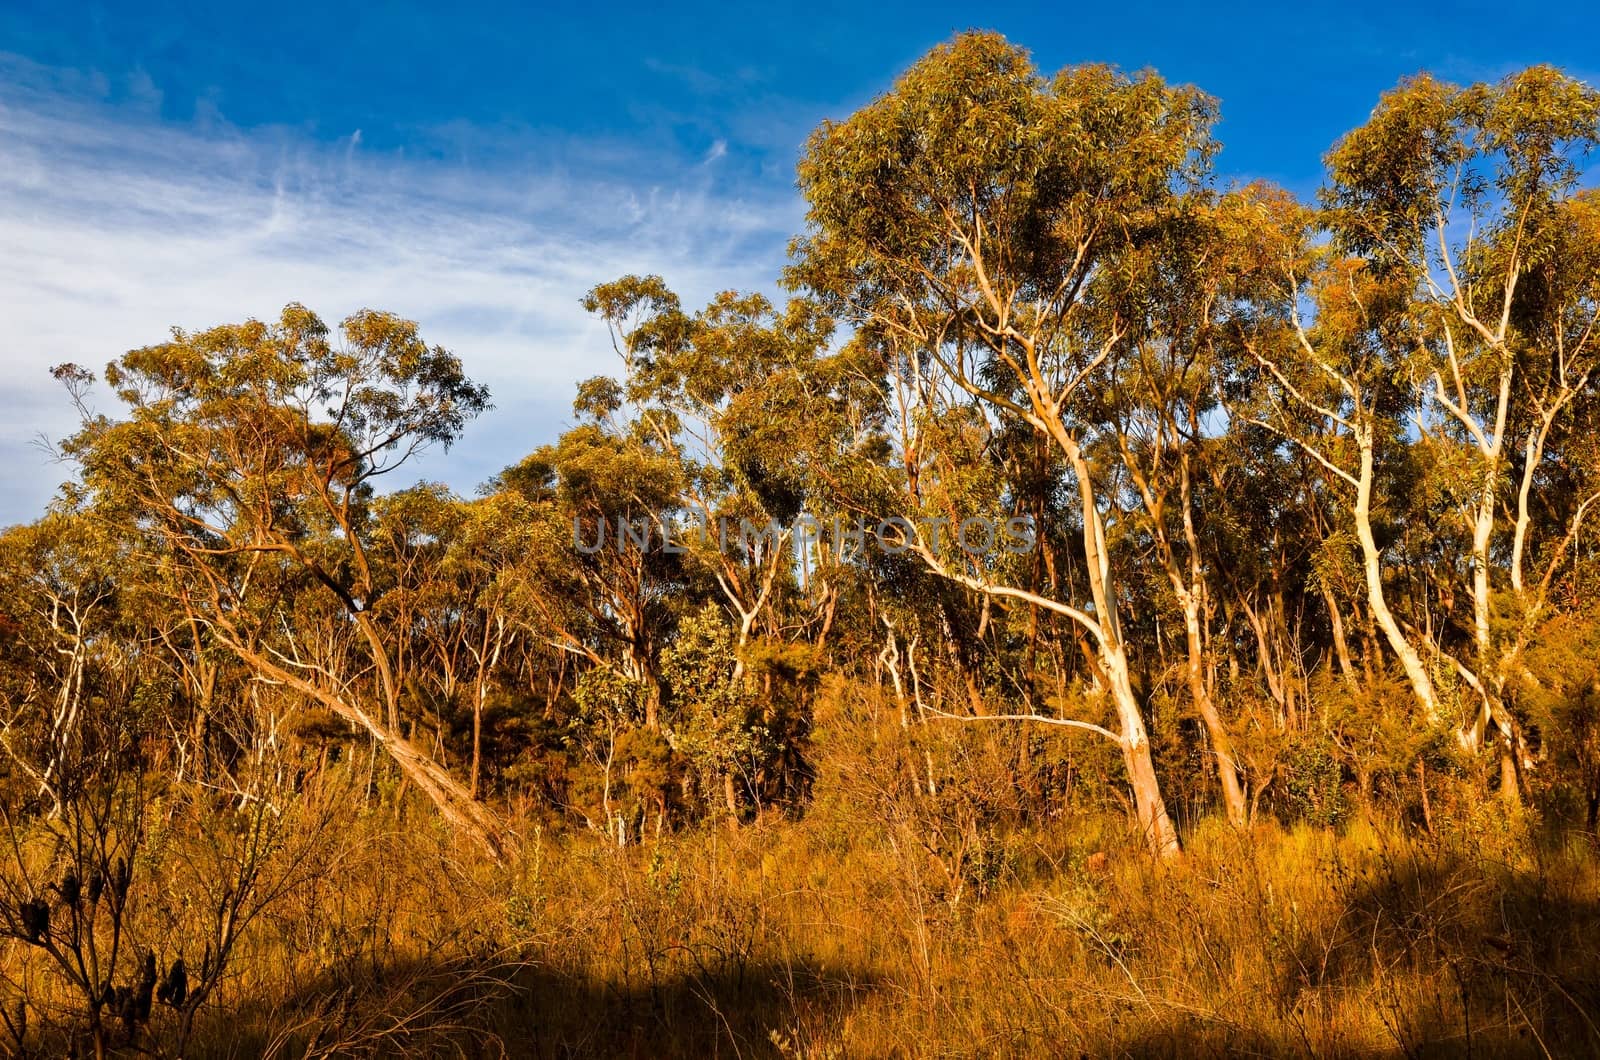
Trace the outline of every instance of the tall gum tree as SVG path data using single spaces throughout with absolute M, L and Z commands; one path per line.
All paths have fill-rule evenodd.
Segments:
M 1440 696 L 1430 663 L 1394 611 L 1385 581 L 1385 550 L 1378 536 L 1383 498 L 1379 486 L 1380 460 L 1405 446 L 1403 420 L 1408 395 L 1396 380 L 1388 351 L 1401 341 L 1395 308 L 1405 297 L 1393 278 L 1376 276 L 1358 259 L 1340 256 L 1314 241 L 1314 213 L 1273 188 L 1252 187 L 1233 201 L 1237 229 L 1256 245 L 1251 258 L 1277 288 L 1275 297 L 1245 325 L 1242 342 L 1252 364 L 1241 369 L 1248 381 L 1234 410 L 1241 419 L 1276 434 L 1318 464 L 1340 495 L 1358 544 L 1369 612 L 1404 671 L 1421 712 L 1431 724 L 1441 720 Z
M 133 350 L 106 368 L 105 379 L 126 409 L 125 419 L 93 414 L 87 405 L 88 371 L 67 364 L 55 371 L 76 397 L 84 424 L 63 448 L 82 468 L 74 499 L 113 523 L 144 532 L 149 574 L 182 610 L 261 679 L 293 689 L 368 733 L 453 826 L 502 857 L 514 841 L 494 813 L 401 731 L 401 692 L 390 635 L 374 618 L 374 605 L 386 587 L 373 545 L 371 504 L 375 483 L 425 446 L 454 442 L 466 422 L 488 406 L 487 390 L 469 381 L 455 355 L 421 340 L 414 323 L 370 309 L 346 318 L 337 337 L 309 309 L 291 304 L 274 324 L 254 321 L 191 333 L 175 330 L 169 342 Z M 364 650 L 351 672 L 335 673 L 300 654 L 292 626 L 280 617 L 302 593 L 341 610 Z M 364 670 L 378 674 L 370 693 L 356 677 Z
M 1600 143 L 1600 92 L 1551 68 L 1539 65 L 1492 83 L 1459 88 L 1422 75 L 1386 94 L 1368 122 L 1343 138 L 1330 154 L 1325 219 L 1338 248 L 1360 257 L 1370 271 L 1402 287 L 1404 299 L 1390 307 L 1403 324 L 1387 329 L 1394 342 L 1387 355 L 1411 388 L 1411 426 L 1441 475 L 1441 486 L 1471 543 L 1464 563 L 1470 612 L 1458 644 L 1451 630 L 1437 640 L 1443 666 L 1475 692 L 1481 707 L 1462 733 L 1464 745 L 1477 747 L 1491 723 L 1513 738 L 1500 700 L 1523 638 L 1496 634 L 1495 593 L 1511 589 L 1514 607 L 1532 622 L 1542 612 L 1548 580 L 1525 577 L 1534 495 L 1550 441 L 1593 395 L 1596 359 L 1593 258 L 1582 253 L 1583 199 L 1574 200 L 1584 160 Z M 1556 535 L 1576 534 L 1590 505 L 1581 505 Z
M 670 602 L 683 588 L 683 557 L 660 543 L 659 528 L 673 518 L 681 491 L 682 468 L 672 454 L 662 449 L 653 430 L 615 416 L 622 403 L 612 380 L 592 380 L 584 384 L 574 407 L 581 423 L 499 475 L 497 486 L 518 494 L 531 506 L 533 546 L 527 549 L 508 598 L 514 620 L 532 639 L 613 674 L 638 695 L 648 729 L 660 729 L 661 686 L 657 665 L 660 646 L 671 629 Z
M 1226 425 L 1219 384 L 1233 349 L 1233 318 L 1255 295 L 1247 271 L 1234 258 L 1234 243 L 1227 225 L 1232 199 L 1211 202 L 1197 194 L 1162 237 L 1125 257 L 1109 299 L 1129 329 L 1128 339 L 1114 350 L 1096 379 L 1098 432 L 1106 438 L 1132 486 L 1143 518 L 1137 521 L 1173 593 L 1184 631 L 1184 677 L 1193 709 L 1204 724 L 1227 816 L 1238 827 L 1248 822 L 1247 793 L 1233 738 L 1214 693 L 1209 664 L 1209 615 L 1215 605 L 1212 581 L 1213 551 L 1203 539 L 1206 520 L 1198 498 L 1207 480 L 1222 472 L 1217 455 Z
M 583 304 L 606 321 L 626 371 L 614 385 L 635 425 L 680 466 L 677 509 L 690 525 L 670 528 L 689 563 L 712 580 L 736 619 L 735 650 L 741 651 L 771 610 L 781 577 L 791 572 L 795 523 L 805 501 L 804 473 L 795 465 L 793 439 L 780 448 L 761 427 L 762 421 L 782 418 L 767 383 L 775 376 L 809 366 L 830 335 L 833 323 L 812 303 L 798 298 L 780 312 L 762 295 L 720 292 L 703 310 L 689 316 L 659 276 L 627 276 L 590 290 Z M 736 679 L 745 672 L 742 659 L 735 663 Z M 796 433 L 804 426 L 790 421 L 785 428 Z
M 1129 322 L 1098 304 L 1097 292 L 1128 253 L 1157 235 L 1204 172 L 1212 150 L 1213 102 L 1196 90 L 1170 86 L 1152 74 L 1130 77 L 1103 66 L 1069 68 L 1047 80 L 1023 52 L 993 34 L 967 34 L 935 50 L 905 73 L 890 92 L 842 122 L 826 122 L 810 140 L 798 177 L 809 207 L 807 233 L 796 241 L 789 282 L 814 290 L 843 321 L 870 329 L 907 353 L 932 402 L 956 391 L 988 417 L 1024 422 L 1060 452 L 1075 479 L 1090 600 L 1079 604 L 945 570 L 946 575 L 988 594 L 1035 603 L 1078 623 L 1092 640 L 1104 684 L 1116 705 L 1117 731 L 1140 823 L 1153 852 L 1177 856 L 1178 838 L 1160 791 L 1139 700 L 1133 689 L 1116 566 L 1108 548 L 1106 519 L 1113 487 L 1091 462 L 1095 426 L 1078 414 L 1090 382 L 1127 336 Z
M 7 615 L 7 647 L 30 665 L 17 668 L 32 678 L 19 687 L 4 688 L 5 711 L 0 716 L 0 752 L 36 786 L 38 797 L 49 799 L 52 816 L 60 813 L 64 801 L 60 788 L 62 769 L 78 742 L 87 712 L 93 711 L 94 674 L 105 653 L 119 648 L 116 627 L 120 611 L 128 608 L 127 594 L 119 592 L 118 572 L 128 562 L 127 545 L 98 522 L 74 512 L 53 512 L 37 523 L 8 529 L 0 538 L 0 614 Z M 43 736 L 35 755 L 19 744 L 18 734 L 28 732 L 30 718 L 49 719 L 36 727 Z

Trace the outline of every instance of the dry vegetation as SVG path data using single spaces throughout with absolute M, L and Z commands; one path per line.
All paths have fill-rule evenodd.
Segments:
M 405 318 L 364 310 L 331 329 L 304 306 L 129 351 L 102 371 L 56 368 L 82 420 L 61 451 L 75 471 L 44 518 L 0 534 L 0 1047 L 27 1056 L 784 1056 L 1596 1055 L 1600 1046 L 1600 204 L 1586 161 L 1600 142 L 1600 92 L 1545 66 L 1465 89 L 1423 77 L 1402 84 L 1332 151 L 1318 206 L 1260 185 L 1222 190 L 1210 170 L 1216 102 L 1194 89 L 1089 65 L 1046 77 L 1001 37 L 970 33 L 932 52 L 856 116 L 818 129 L 799 168 L 809 213 L 785 277 L 790 303 L 727 291 L 691 313 L 658 276 L 597 285 L 583 303 L 609 326 L 622 372 L 579 385 L 572 427 L 464 499 L 437 484 L 381 489 L 419 448 L 456 442 L 490 395 Z
M 1041 817 L 1023 812 L 1004 742 L 961 727 L 933 737 L 937 769 L 962 769 L 933 800 L 905 779 L 923 764 L 890 712 L 843 693 L 827 709 L 815 806 L 799 822 L 775 817 L 735 830 L 709 825 L 636 846 L 523 820 L 525 855 L 514 867 L 497 866 L 452 837 L 413 795 L 370 784 L 360 754 L 307 775 L 280 821 L 231 799 L 209 799 L 201 816 L 173 790 L 150 793 L 128 893 L 127 944 L 196 965 L 243 863 L 255 857 L 243 909 L 250 911 L 212 995 L 197 1011 L 158 1003 L 136 1040 L 157 1055 L 290 1057 L 348 1055 L 574 1056 L 1583 1055 L 1600 1047 L 1600 873 L 1591 836 L 1542 834 L 1530 814 L 1472 802 L 1464 781 L 1443 781 L 1433 795 L 1434 831 L 1356 813 L 1339 829 L 1264 820 L 1243 833 L 1209 818 L 1186 833 L 1187 856 L 1176 864 L 1154 860 L 1117 810 L 1076 786 Z M 44 950 L 13 939 L 4 952 L 9 1034 L 25 996 L 31 1053 L 62 1055 L 75 999 Z M 245 853 L 255 830 L 265 833 L 258 854 Z

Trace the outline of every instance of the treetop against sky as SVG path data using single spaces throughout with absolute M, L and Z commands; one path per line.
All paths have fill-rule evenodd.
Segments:
M 429 453 L 417 471 L 465 491 L 568 423 L 572 383 L 614 366 L 603 328 L 578 303 L 592 284 L 626 273 L 663 273 L 692 303 L 730 286 L 771 290 L 803 217 L 793 171 L 807 134 L 824 118 L 843 118 L 875 96 L 928 47 L 974 24 L 996 29 L 1031 49 L 1042 70 L 1091 61 L 1158 70 L 1173 83 L 1193 83 L 1220 100 L 1218 173 L 1227 181 L 1267 179 L 1307 197 L 1321 180 L 1321 155 L 1399 79 L 1423 69 L 1459 82 L 1493 79 L 1534 62 L 1552 62 L 1578 78 L 1596 79 L 1592 29 L 1579 5 L 1520 10 L 1390 4 L 1333 12 L 1276 4 L 1249 11 L 1190 4 L 1151 8 L 1052 5 L 828 4 L 753 9 L 456 5 L 443 12 L 419 4 L 65 5 L 24 0 L 0 7 L 0 364 L 0 525 L 33 517 L 66 473 L 37 442 L 66 434 L 73 414 L 46 369 L 65 360 L 100 366 L 130 347 L 160 340 L 169 330 L 272 315 L 297 299 L 333 320 L 366 305 L 401 312 L 462 356 L 472 376 L 490 385 L 497 407 L 452 451 Z

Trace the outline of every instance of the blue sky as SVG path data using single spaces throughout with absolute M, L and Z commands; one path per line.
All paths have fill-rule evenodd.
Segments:
M 67 359 L 99 367 L 127 348 L 161 340 L 169 329 L 268 315 L 299 299 L 331 321 L 366 305 L 412 316 L 492 387 L 497 405 L 450 454 L 430 453 L 413 471 L 465 491 L 561 430 L 575 380 L 614 368 L 609 343 L 576 304 L 586 287 L 628 271 L 660 271 L 693 302 L 723 287 L 770 288 L 803 212 L 793 189 L 793 165 L 808 130 L 869 100 L 927 48 L 964 28 L 996 28 L 1031 50 L 1043 68 L 1101 60 L 1195 84 L 1221 98 L 1224 176 L 1271 179 L 1307 195 L 1318 183 L 1321 153 L 1402 76 L 1427 69 L 1458 82 L 1494 78 L 1532 62 L 1551 61 L 1592 82 L 1600 72 L 1592 19 L 1580 5 L 1370 5 L 1342 10 L 1294 5 L 835 4 L 736 8 L 618 3 L 540 7 L 461 3 L 77 4 L 6 0 L 0 10 L 0 526 L 35 516 L 66 472 L 33 443 L 70 430 L 68 410 L 45 369 Z

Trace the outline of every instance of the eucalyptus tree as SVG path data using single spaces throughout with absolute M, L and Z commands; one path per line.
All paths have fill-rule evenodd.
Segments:
M 175 329 L 171 341 L 130 351 L 107 367 L 103 376 L 126 411 L 122 419 L 93 413 L 87 403 L 91 373 L 71 365 L 56 370 L 72 390 L 83 418 L 81 430 L 63 445 L 82 470 L 71 499 L 140 534 L 146 569 L 135 572 L 261 678 L 279 683 L 351 722 L 384 747 L 405 776 L 428 796 L 448 822 L 502 855 L 510 840 L 501 822 L 441 765 L 399 731 L 401 688 L 393 665 L 395 646 L 373 612 L 385 588 L 372 546 L 371 505 L 375 484 L 427 445 L 452 443 L 469 420 L 488 406 L 487 390 L 467 379 L 456 356 L 421 339 L 414 324 L 387 313 L 363 311 L 344 320 L 337 339 L 309 309 L 291 304 L 273 324 L 254 321 L 191 333 Z M 315 594 L 342 613 L 359 642 L 359 667 L 340 673 L 299 656 L 294 629 L 280 616 L 305 594 Z M 361 681 L 361 671 L 376 671 L 376 684 Z
M 472 666 L 470 788 L 475 796 L 479 793 L 483 766 L 483 726 L 486 703 L 515 630 L 512 622 L 515 585 L 538 538 L 524 500 L 515 494 L 498 492 L 460 506 L 464 517 L 446 552 L 443 573 L 467 621 L 458 623 L 459 636 Z
M 523 571 L 537 524 L 527 502 L 513 491 L 497 491 L 472 501 L 462 501 L 441 485 L 424 484 L 379 498 L 375 514 L 383 561 L 391 570 L 392 587 L 381 597 L 381 619 L 397 631 L 396 672 L 414 700 L 430 700 L 440 711 L 453 715 L 465 697 L 471 721 L 469 787 L 475 797 L 479 793 L 483 758 L 483 714 L 502 659 L 515 633 L 508 602 Z
M 1236 230 L 1254 245 L 1250 255 L 1270 292 L 1262 309 L 1244 327 L 1241 340 L 1250 357 L 1236 410 L 1241 419 L 1275 434 L 1316 464 L 1340 496 L 1360 553 L 1368 611 L 1402 667 L 1424 718 L 1432 724 L 1441 718 L 1434 672 L 1392 608 L 1379 534 L 1388 499 L 1379 487 L 1383 460 L 1403 459 L 1407 451 L 1403 418 L 1409 405 L 1405 388 L 1397 383 L 1389 353 L 1400 340 L 1396 307 L 1404 302 L 1404 291 L 1391 278 L 1373 274 L 1359 260 L 1335 254 L 1315 241 L 1315 213 L 1284 193 L 1256 186 L 1236 202 Z
M 528 542 L 506 601 L 512 621 L 531 639 L 615 675 L 644 707 L 644 722 L 652 731 L 660 728 L 659 651 L 671 631 L 674 603 L 686 587 L 682 554 L 663 539 L 662 527 L 672 525 L 679 509 L 683 469 L 676 456 L 662 448 L 655 433 L 618 415 L 623 401 L 613 380 L 597 379 L 582 383 L 574 408 L 580 423 L 499 475 L 493 487 L 520 497 L 528 507 Z
M 1184 679 L 1192 706 L 1206 728 L 1227 816 L 1236 826 L 1247 823 L 1247 794 L 1233 738 L 1219 708 L 1209 661 L 1210 622 L 1221 588 L 1214 585 L 1217 560 L 1202 499 L 1208 485 L 1234 471 L 1224 453 L 1228 423 L 1222 391 L 1235 346 L 1237 316 L 1251 314 L 1257 294 L 1249 264 L 1239 261 L 1229 222 L 1233 196 L 1214 201 L 1196 193 L 1157 237 L 1123 255 L 1106 293 L 1127 329 L 1127 339 L 1113 348 L 1097 378 L 1097 400 L 1084 401 L 1084 418 L 1093 418 L 1109 458 L 1120 464 L 1136 502 L 1125 521 L 1136 526 L 1171 590 L 1184 633 Z M 1269 653 L 1262 652 L 1270 683 L 1275 684 Z
M 29 779 L 36 798 L 47 800 L 54 814 L 62 808 L 62 770 L 79 756 L 81 734 L 92 712 L 112 698 L 108 684 L 126 685 L 139 649 L 124 618 L 125 590 L 118 572 L 126 565 L 128 545 L 97 522 L 76 512 L 53 512 L 34 524 L 12 528 L 0 537 L 0 614 L 4 614 L 8 649 L 2 662 L 5 712 L 0 718 L 0 747 L 14 766 Z
M 1343 138 L 1331 153 L 1321 213 L 1271 212 L 1299 235 L 1279 248 L 1280 297 L 1290 319 L 1276 353 L 1252 346 L 1277 397 L 1297 410 L 1271 419 L 1345 485 L 1366 575 L 1368 604 L 1427 718 L 1447 718 L 1446 690 L 1460 685 L 1478 705 L 1461 738 L 1476 747 L 1491 722 L 1515 743 L 1512 720 L 1500 709 L 1503 687 L 1526 635 L 1497 633 L 1497 594 L 1509 590 L 1511 610 L 1537 619 L 1550 581 L 1526 576 L 1529 550 L 1538 551 L 1546 573 L 1594 506 L 1585 493 L 1558 526 L 1532 529 L 1554 453 L 1547 448 L 1595 397 L 1595 289 L 1589 197 L 1579 192 L 1583 159 L 1600 141 L 1600 93 L 1548 67 L 1533 67 L 1493 83 L 1457 88 L 1423 75 L 1385 94 L 1369 121 Z M 1418 532 L 1448 552 L 1434 577 L 1462 580 L 1467 614 L 1395 614 L 1385 584 L 1386 557 L 1373 525 L 1380 479 L 1408 460 L 1430 471 L 1430 486 L 1460 523 L 1461 543 L 1451 542 L 1446 526 Z M 1331 244 L 1313 246 L 1313 228 L 1331 233 Z M 1316 312 L 1302 317 L 1299 304 L 1310 296 Z
M 1037 604 L 1078 624 L 1093 641 L 1101 677 L 1116 707 L 1117 730 L 1108 730 L 1122 750 L 1142 827 L 1154 851 L 1174 856 L 1180 847 L 1157 781 L 1141 706 L 1131 681 L 1119 569 L 1108 549 L 1107 524 L 1117 504 L 1107 469 L 1094 466 L 1095 423 L 1080 412 L 1109 359 L 1128 339 L 1132 324 L 1099 294 L 1125 257 L 1169 226 L 1189 190 L 1202 179 L 1212 148 L 1213 101 L 1193 89 L 1170 86 L 1151 73 L 1130 77 L 1100 65 L 1069 68 L 1047 80 L 1020 50 L 993 34 L 968 34 L 917 62 L 888 93 L 843 122 L 826 122 L 812 137 L 800 167 L 800 185 L 808 203 L 808 232 L 796 242 L 790 282 L 811 288 L 842 318 L 905 351 L 927 403 L 969 402 L 984 419 L 1023 422 L 1060 451 L 1075 480 L 1090 601 L 1063 600 L 939 567 L 947 576 L 990 595 Z
M 380 564 L 384 589 L 375 606 L 375 619 L 393 634 L 393 659 L 396 681 L 402 690 L 402 721 L 414 725 L 421 719 L 414 714 L 418 709 L 454 703 L 469 667 L 465 642 L 469 639 L 470 607 L 445 572 L 446 555 L 465 520 L 464 506 L 447 487 L 436 483 L 423 483 L 373 499 L 371 552 Z
M 592 289 L 583 304 L 606 321 L 625 370 L 615 386 L 621 402 L 613 412 L 631 417 L 630 424 L 681 465 L 678 524 L 662 530 L 674 536 L 687 561 L 713 582 L 736 621 L 733 648 L 740 651 L 770 612 L 782 583 L 794 568 L 796 523 L 806 504 L 806 473 L 795 459 L 797 438 L 808 426 L 784 413 L 781 395 L 767 384 L 776 377 L 808 369 L 832 333 L 832 323 L 813 303 L 798 298 L 780 310 L 762 295 L 722 292 L 691 316 L 659 277 L 628 276 Z M 773 423 L 783 428 L 780 436 L 768 429 Z

